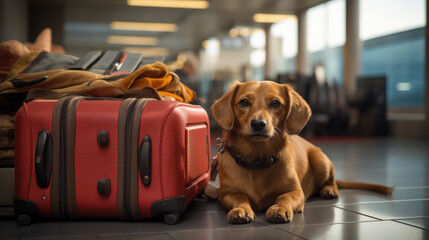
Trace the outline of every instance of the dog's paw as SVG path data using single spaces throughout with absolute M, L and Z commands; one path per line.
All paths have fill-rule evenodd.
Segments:
M 244 208 L 240 207 L 236 207 L 238 208 L 234 208 L 228 212 L 228 223 L 237 224 L 241 224 L 250 223 L 254 221 L 255 217 L 255 215 L 253 211 L 251 210 L 249 211 Z
M 320 193 L 321 197 L 324 199 L 333 199 L 338 198 L 339 194 L 337 187 L 332 185 L 328 185 L 324 186 Z
M 275 223 L 288 223 L 292 221 L 293 215 L 293 211 L 287 209 L 283 207 L 281 207 L 274 205 L 269 208 L 266 213 L 266 218 L 268 222 Z

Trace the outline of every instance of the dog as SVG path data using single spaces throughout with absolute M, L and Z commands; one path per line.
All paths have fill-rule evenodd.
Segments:
M 370 184 L 335 180 L 334 168 L 329 158 L 318 148 L 298 135 L 311 116 L 311 109 L 304 99 L 287 84 L 279 84 L 269 81 L 251 81 L 243 83 L 236 83 L 222 97 L 215 101 L 211 108 L 213 117 L 223 130 L 223 149 L 218 158 L 219 180 L 220 180 L 219 199 L 220 203 L 228 212 L 228 223 L 239 224 L 254 222 L 255 216 L 253 209 L 259 211 L 266 210 L 266 218 L 268 222 L 277 223 L 287 223 L 292 221 L 294 213 L 299 213 L 303 211 L 305 201 L 314 194 L 318 194 L 325 199 L 333 199 L 339 196 L 338 188 L 353 188 L 370 190 L 390 195 L 393 189 L 382 185 Z

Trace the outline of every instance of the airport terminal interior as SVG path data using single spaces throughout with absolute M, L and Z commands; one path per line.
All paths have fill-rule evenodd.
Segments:
M 429 239 L 429 99 L 427 27 L 428 1 L 422 0 L 103 0 L 0 0 L 0 239 L 353 239 Z M 379 184 L 394 187 L 393 193 L 388 195 L 362 190 L 340 189 L 338 198 L 326 200 L 314 195 L 306 201 L 303 213 L 296 213 L 290 223 L 274 224 L 267 221 L 264 211 L 256 213 L 255 221 L 247 224 L 228 224 L 227 212 L 218 201 L 202 193 L 192 200 L 174 225 L 165 224 L 162 215 L 137 221 L 121 220 L 117 218 L 87 218 L 76 220 L 32 217 L 30 224 L 18 223 L 14 208 L 15 186 L 20 179 L 15 176 L 15 126 L 16 112 L 23 103 L 28 90 L 13 94 L 4 87 L 7 80 L 16 88 L 30 86 L 19 79 L 10 79 L 24 55 L 43 50 L 56 59 L 64 57 L 77 61 L 93 54 L 118 53 L 125 57 L 118 58 L 107 74 L 109 83 L 116 81 L 128 57 L 137 56 L 138 61 L 126 75 L 159 61 L 179 77 L 181 83 L 192 91 L 195 97 L 189 104 L 201 106 L 207 113 L 209 121 L 210 158 L 218 154 L 217 139 L 222 137 L 222 130 L 213 117 L 211 106 L 237 82 L 268 81 L 290 85 L 310 105 L 312 116 L 299 135 L 323 150 L 333 163 L 336 179 Z M 36 85 L 47 78 L 43 77 L 30 81 Z M 219 186 L 219 176 L 210 185 Z

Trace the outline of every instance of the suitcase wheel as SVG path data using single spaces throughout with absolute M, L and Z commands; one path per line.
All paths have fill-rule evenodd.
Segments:
M 170 213 L 165 213 L 163 214 L 164 222 L 169 225 L 173 225 L 177 223 L 179 219 L 180 213 L 178 212 L 168 212 Z
M 22 226 L 29 225 L 31 221 L 31 217 L 27 214 L 17 214 L 17 220 L 18 224 Z

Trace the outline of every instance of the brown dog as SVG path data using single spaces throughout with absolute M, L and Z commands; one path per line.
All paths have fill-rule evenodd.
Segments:
M 392 189 L 384 186 L 340 181 L 335 181 L 334 174 L 334 168 L 328 157 L 318 148 L 296 134 L 304 127 L 311 115 L 311 111 L 307 103 L 289 86 L 267 81 L 257 82 L 236 83 L 227 93 L 215 102 L 211 109 L 215 120 L 222 127 L 225 150 L 219 157 L 220 201 L 223 207 L 228 211 L 228 222 L 233 223 L 248 223 L 254 221 L 255 216 L 252 208 L 260 211 L 266 209 L 266 217 L 269 222 L 280 223 L 291 222 L 294 213 L 303 212 L 305 200 L 315 193 L 319 193 L 322 198 L 330 199 L 339 197 L 338 187 L 365 189 L 390 194 Z

